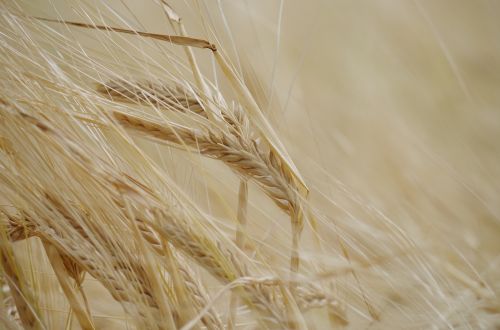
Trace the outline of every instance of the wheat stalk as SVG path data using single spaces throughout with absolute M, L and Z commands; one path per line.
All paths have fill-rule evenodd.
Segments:
M 1 240 L 0 247 L 0 260 L 2 269 L 4 273 L 20 319 L 23 326 L 29 329 L 42 329 L 38 314 L 38 310 L 35 298 L 29 289 L 29 286 L 22 274 L 23 273 L 18 271 L 18 266 L 14 257 L 11 243 L 7 240 Z
M 69 280 L 70 275 L 68 274 L 67 267 L 64 262 L 64 260 L 56 248 L 48 243 L 44 243 L 44 247 L 48 257 L 54 271 L 63 290 L 66 297 L 82 328 L 86 330 L 91 329 L 95 329 L 92 318 L 84 300 L 73 287 L 73 285 Z

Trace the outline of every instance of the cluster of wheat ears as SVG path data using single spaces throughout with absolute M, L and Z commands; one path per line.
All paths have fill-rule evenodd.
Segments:
M 254 84 L 249 83 L 218 42 L 190 37 L 179 14 L 164 0 L 157 2 L 170 25 L 172 34 L 158 34 L 107 24 L 89 12 L 86 22 L 28 16 L 15 3 L 2 5 L 1 12 L 0 153 L 0 254 L 2 282 L 0 328 L 46 329 L 63 327 L 47 304 L 44 281 L 34 269 L 42 265 L 56 277 L 59 289 L 47 293 L 64 297 L 65 326 L 86 329 L 106 328 L 106 318 L 93 315 L 101 296 L 86 293 L 85 282 L 96 281 L 123 309 L 121 326 L 143 329 L 197 329 L 272 328 L 291 329 L 361 327 L 403 327 L 410 323 L 418 328 L 433 324 L 439 327 L 469 326 L 498 317 L 498 303 L 491 288 L 450 265 L 444 266 L 383 215 L 373 211 L 373 218 L 362 231 L 352 223 L 338 223 L 310 202 L 309 188 L 265 114 L 265 105 L 259 98 Z M 237 198 L 226 218 L 197 203 L 192 191 L 179 186 L 165 161 L 175 164 L 176 158 L 199 170 L 192 179 L 203 183 L 211 169 L 222 163 L 236 180 L 230 180 Z M 275 246 L 264 246 L 252 227 L 255 222 L 264 223 L 276 215 L 279 220 L 280 233 Z M 110 57 L 102 62 L 62 31 L 76 31 L 102 39 L 100 49 Z M 249 201 L 262 195 L 275 204 L 262 206 L 277 210 L 259 220 L 258 214 L 249 215 Z M 152 42 L 167 63 L 168 70 L 134 46 L 139 42 Z M 134 60 L 150 63 L 147 79 L 133 77 Z M 199 63 L 200 56 L 209 60 L 220 75 L 211 79 Z M 123 58 L 106 48 L 114 46 L 131 57 Z M 217 183 L 204 183 L 211 194 L 217 194 Z M 162 70 L 163 79 L 155 79 L 154 69 Z M 120 41 L 130 44 L 130 50 L 120 49 Z M 109 61 L 124 67 L 106 66 Z M 328 263 L 329 256 L 340 262 Z

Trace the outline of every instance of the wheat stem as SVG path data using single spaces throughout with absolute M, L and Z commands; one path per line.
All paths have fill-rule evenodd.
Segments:
M 43 325 L 37 315 L 38 313 L 38 309 L 35 303 L 35 298 L 30 289 L 28 284 L 23 277 L 19 265 L 17 265 L 12 247 L 10 242 L 2 238 L 0 245 L 0 264 L 6 276 L 6 279 L 22 324 L 26 329 L 40 329 L 44 328 Z M 0 235 L 4 235 L 1 232 Z
M 69 280 L 69 275 L 64 264 L 63 259 L 58 251 L 54 246 L 47 242 L 43 242 L 44 247 L 48 258 L 64 293 L 69 303 L 71 308 L 78 320 L 82 329 L 87 330 L 91 329 L 91 330 L 95 329 L 91 315 L 89 314 L 85 303 L 75 290 L 72 284 Z
M 236 233 L 236 245 L 242 250 L 244 250 L 245 242 L 245 228 L 247 220 L 248 189 L 247 179 L 242 179 L 239 186 L 238 203 L 237 219 L 238 221 Z M 238 297 L 232 292 L 231 294 L 229 308 L 229 315 L 227 325 L 228 330 L 234 329 L 236 322 L 237 311 L 238 301 Z

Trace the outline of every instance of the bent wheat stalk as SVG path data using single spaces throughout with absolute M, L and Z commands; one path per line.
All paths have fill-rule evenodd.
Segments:
M 165 41 L 173 43 L 173 44 L 187 46 L 201 48 L 206 48 L 216 52 L 216 46 L 204 40 L 200 39 L 183 36 L 176 36 L 144 32 L 120 28 L 101 25 L 86 24 L 84 23 L 50 19 L 39 17 L 33 17 L 38 20 L 55 23 L 60 23 L 64 24 L 83 28 L 117 32 L 122 33 L 141 36 L 157 40 Z

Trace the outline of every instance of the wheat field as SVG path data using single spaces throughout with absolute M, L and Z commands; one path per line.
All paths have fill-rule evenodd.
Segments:
M 489 0 L 388 1 L 180 0 L 67 0 L 0 0 L 0 287 L 0 329 L 500 329 L 500 41 L 500 2 Z

